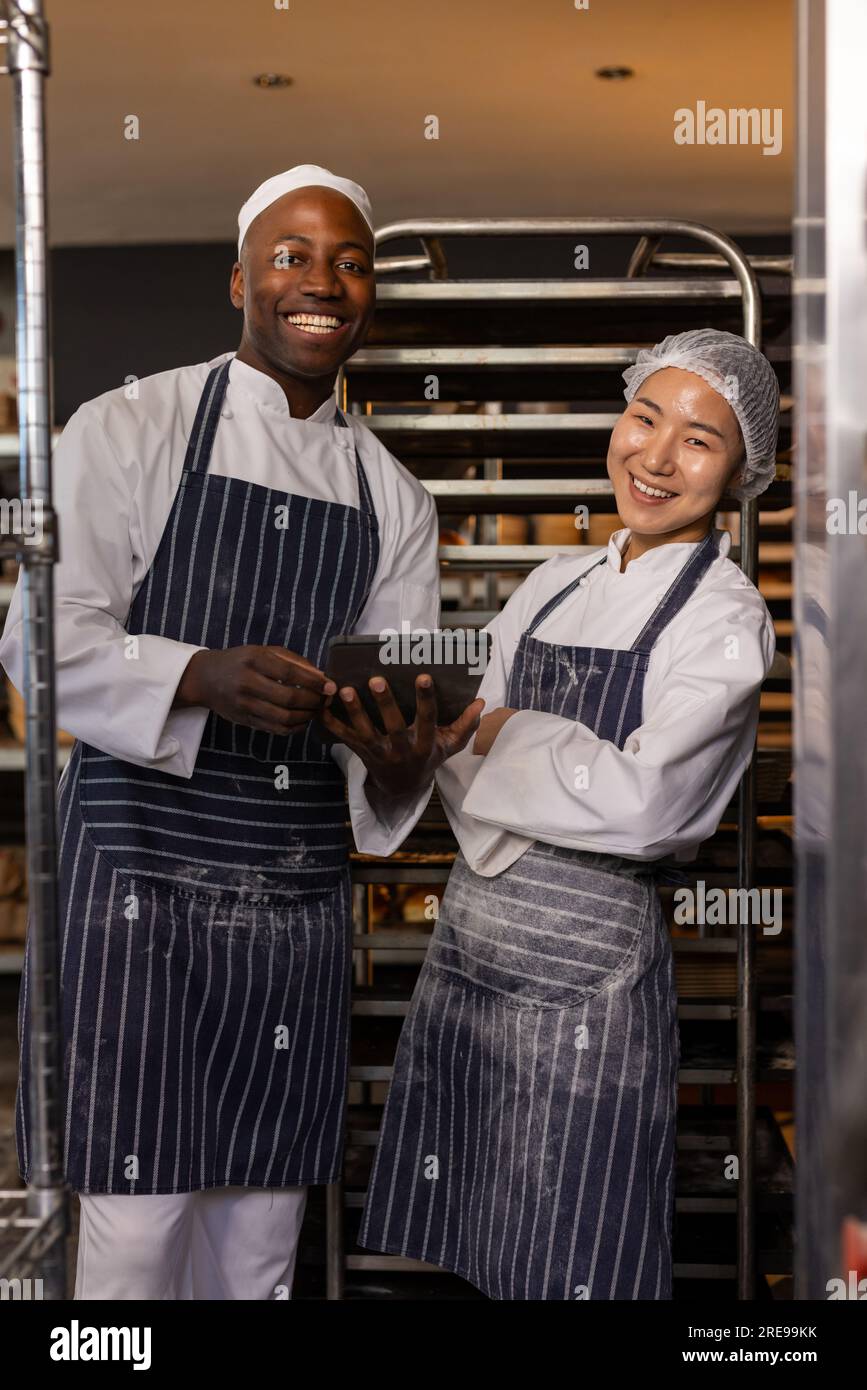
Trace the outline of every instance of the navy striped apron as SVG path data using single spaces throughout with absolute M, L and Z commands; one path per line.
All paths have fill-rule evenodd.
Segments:
M 671 1244 L 679 1040 L 670 938 L 656 888 L 659 871 L 653 864 L 535 843 L 501 874 L 482 878 L 457 856 L 399 1042 L 360 1232 L 361 1246 L 429 1261 L 464 1277 L 489 1297 L 503 1300 L 662 1299 L 671 1298 Z M 717 552 L 713 534 L 697 545 L 630 650 L 576 647 L 539 641 L 534 629 L 586 579 L 587 570 L 541 607 L 516 648 L 505 704 L 575 719 L 621 748 L 642 719 L 642 689 L 652 645 L 690 596 Z
M 79 1192 L 172 1193 L 227 1186 L 282 1187 L 334 1181 L 341 1167 L 349 1021 L 350 899 L 344 780 L 327 746 L 309 726 L 290 736 L 275 736 L 209 714 L 191 779 L 131 764 L 76 741 L 58 791 L 65 1174 L 69 1185 Z M 331 635 L 352 631 L 366 603 L 379 555 L 378 526 L 365 473 L 355 450 L 360 508 L 297 495 L 207 471 L 229 375 L 229 361 L 211 370 L 200 399 L 180 481 L 157 551 L 124 625 L 130 635 L 153 634 L 218 650 L 252 643 L 283 646 L 321 667 Z M 20 1173 L 29 1180 L 28 941 L 19 1012 L 20 1071 L 16 1127 Z

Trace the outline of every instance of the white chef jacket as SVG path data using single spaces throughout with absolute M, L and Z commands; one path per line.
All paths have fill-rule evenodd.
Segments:
M 573 719 L 529 709 L 510 716 L 486 757 L 472 754 L 472 742 L 440 768 L 436 780 L 450 822 L 469 866 L 485 878 L 506 869 L 535 841 L 643 860 L 693 858 L 700 843 L 713 834 L 751 756 L 758 718 L 759 688 L 773 662 L 776 642 L 771 616 L 759 592 L 730 558 L 730 534 L 717 530 L 720 550 L 691 596 L 652 647 L 645 679 L 642 721 L 620 749 Z M 662 543 L 636 558 L 621 572 L 621 554 L 630 534 L 625 527 L 612 535 L 602 564 L 535 629 L 534 637 L 551 643 L 626 649 L 630 647 L 697 543 Z M 583 549 L 555 557 L 535 570 L 488 626 L 493 652 L 479 691 L 487 713 L 506 705 L 508 679 L 519 639 L 544 603 L 602 555 L 602 549 Z
M 54 504 L 59 518 L 59 561 L 54 568 L 57 716 L 59 727 L 115 758 L 191 778 L 209 710 L 202 707 L 171 709 L 179 680 L 197 645 L 148 634 L 139 637 L 137 661 L 126 659 L 124 619 L 151 565 L 177 491 L 198 402 L 210 369 L 231 357 L 228 386 L 208 470 L 215 474 L 239 477 L 274 489 L 359 507 L 355 444 L 365 469 L 379 525 L 380 552 L 371 592 L 355 631 L 375 634 L 408 621 L 415 627 L 437 628 L 439 613 L 438 527 L 435 505 L 430 495 L 354 416 L 348 430 L 336 423 L 336 403 L 331 397 L 307 419 L 292 418 L 284 391 L 273 378 L 225 353 L 208 362 L 166 371 L 111 391 L 83 404 L 70 418 L 53 453 Z M 344 745 L 334 745 L 333 754 L 347 776 L 350 814 L 357 847 L 366 852 L 387 856 L 400 844 L 423 810 L 431 790 L 372 807 L 364 792 L 366 768 Z M 0 641 L 0 659 L 14 685 L 23 689 L 23 619 L 19 578 Z

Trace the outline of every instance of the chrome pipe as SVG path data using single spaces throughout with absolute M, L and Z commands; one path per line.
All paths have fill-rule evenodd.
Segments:
M 46 1298 L 66 1298 L 65 1234 L 68 1220 L 67 1196 L 63 1181 L 61 1112 L 62 1058 L 59 1033 L 59 950 L 57 908 L 57 848 L 56 825 L 57 753 L 55 708 L 53 566 L 57 558 L 57 531 L 52 505 L 51 472 L 52 391 L 49 336 L 49 274 L 47 256 L 45 154 L 45 79 L 50 71 L 48 33 L 40 0 L 4 0 L 0 7 L 6 35 L 6 71 L 13 77 L 15 117 L 16 226 L 16 348 L 20 458 L 20 495 L 41 515 L 42 541 L 20 547 L 25 644 L 26 764 L 26 825 L 31 963 L 29 979 L 31 1064 L 29 1096 L 32 1130 L 32 1174 L 27 1210 L 61 1234 L 46 1245 L 40 1266 Z

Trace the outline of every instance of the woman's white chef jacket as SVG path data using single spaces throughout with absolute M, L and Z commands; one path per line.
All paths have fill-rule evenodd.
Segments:
M 203 708 L 171 709 L 180 676 L 197 646 L 150 634 L 139 637 L 137 661 L 127 659 L 123 623 L 135 594 L 150 568 L 176 492 L 198 401 L 210 368 L 231 357 L 229 382 L 210 465 L 212 473 L 239 477 L 283 491 L 359 506 L 354 447 L 357 442 L 379 523 L 380 553 L 372 590 L 356 631 L 375 633 L 406 621 L 417 627 L 436 628 L 439 614 L 438 528 L 435 505 L 429 494 L 362 424 L 350 416 L 350 430 L 336 424 L 334 399 L 327 400 L 308 420 L 292 419 L 284 392 L 275 380 L 226 352 L 209 362 L 159 373 L 86 402 L 70 417 L 54 452 L 54 503 L 59 519 L 59 562 L 54 569 L 58 725 L 115 758 L 190 778 L 209 711 Z M 431 791 L 372 807 L 363 791 L 367 769 L 345 746 L 334 746 L 334 756 L 347 774 L 352 825 L 357 847 L 372 854 L 389 855 L 412 828 Z M 0 647 L 0 660 L 16 687 L 23 689 L 23 626 L 20 580 L 12 598 Z
M 693 859 L 699 843 L 713 834 L 752 752 L 758 717 L 759 688 L 775 657 L 775 636 L 771 616 L 759 592 L 729 557 L 730 534 L 717 530 L 720 550 L 692 595 L 653 646 L 645 681 L 642 724 L 628 738 L 622 751 L 570 718 L 529 710 L 514 714 L 504 725 L 488 755 L 474 756 L 471 743 L 441 768 L 436 779 L 452 827 L 468 864 L 480 875 L 491 876 L 508 867 L 534 841 L 645 860 L 667 857 Z M 610 538 L 604 563 L 534 631 L 538 639 L 558 644 L 629 649 L 696 543 L 665 543 L 644 553 L 620 572 L 621 553 L 630 533 L 625 527 Z M 580 551 L 556 557 L 535 570 L 488 626 L 494 651 L 479 692 L 489 712 L 506 704 L 508 677 L 519 638 L 543 604 L 603 553 L 583 546 Z

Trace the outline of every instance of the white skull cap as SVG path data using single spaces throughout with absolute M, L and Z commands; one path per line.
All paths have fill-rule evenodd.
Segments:
M 626 401 L 631 401 L 645 380 L 654 373 L 671 366 L 696 374 L 724 397 L 738 420 L 746 452 L 741 485 L 731 489 L 731 495 L 743 500 L 759 496 L 775 477 L 779 416 L 779 385 L 774 371 L 765 355 L 741 336 L 710 328 L 693 330 L 667 337 L 651 349 L 640 349 L 635 364 L 623 372 Z
M 361 186 L 350 180 L 336 175 L 321 166 L 306 164 L 295 166 L 264 181 L 241 207 L 238 217 L 239 234 L 238 241 L 238 252 L 240 256 L 244 238 L 251 222 L 265 209 L 284 195 L 297 189 L 313 186 L 329 187 L 341 193 L 353 202 L 373 232 L 372 210 L 367 194 Z

